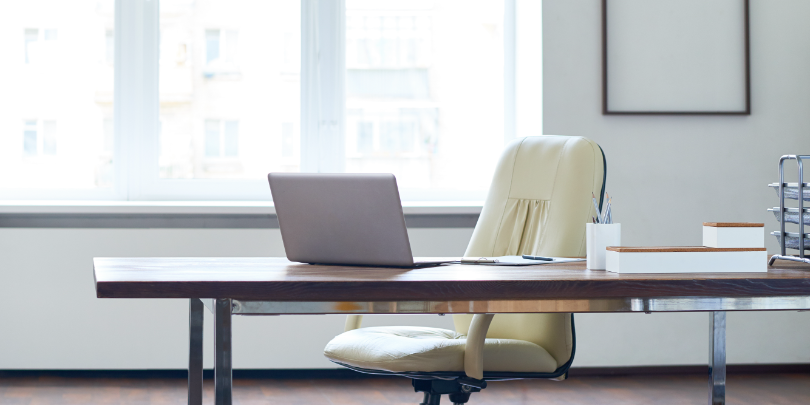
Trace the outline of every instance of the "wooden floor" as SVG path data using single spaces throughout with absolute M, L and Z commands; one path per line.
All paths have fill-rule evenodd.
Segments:
M 482 392 L 474 394 L 469 403 L 475 405 L 560 404 L 572 405 L 587 404 L 707 404 L 707 382 L 705 377 L 696 375 L 653 375 L 644 376 L 576 377 L 563 382 L 532 380 L 494 382 Z M 0 376 L 0 405 L 85 404 L 186 404 L 186 381 L 179 378 L 94 378 L 45 375 L 21 376 Z M 417 405 L 422 395 L 412 391 L 409 380 L 402 378 L 366 378 L 362 379 L 234 379 L 234 404 L 329 404 L 333 405 L 356 404 L 400 404 Z M 729 376 L 727 403 L 731 405 L 754 404 L 810 404 L 810 374 L 747 374 Z M 213 404 L 213 388 L 210 380 L 206 380 L 204 404 Z M 441 404 L 450 404 L 444 397 Z

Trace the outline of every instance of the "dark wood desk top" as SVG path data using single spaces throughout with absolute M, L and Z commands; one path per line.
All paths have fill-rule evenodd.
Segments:
M 766 273 L 627 274 L 618 274 L 585 269 L 585 262 L 519 267 L 468 265 L 447 265 L 429 268 L 409 269 L 313 265 L 289 262 L 284 258 L 94 258 L 94 268 L 97 296 L 103 298 L 226 298 L 273 301 L 384 301 L 455 300 L 513 300 L 554 298 L 685 297 L 699 296 L 710 297 L 810 296 L 810 265 L 780 261 Z

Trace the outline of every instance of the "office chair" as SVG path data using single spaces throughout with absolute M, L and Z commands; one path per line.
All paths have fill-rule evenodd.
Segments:
M 345 331 L 329 342 L 325 349 L 325 356 L 335 363 L 362 373 L 397 375 L 411 378 L 415 391 L 424 393 L 423 405 L 439 405 L 442 395 L 447 394 L 454 404 L 465 404 L 473 393 L 485 388 L 488 381 L 524 378 L 565 379 L 575 353 L 575 334 L 573 314 L 552 313 L 548 314 L 499 314 L 453 315 L 455 331 L 425 327 L 378 327 L 360 328 L 362 316 L 352 314 L 347 318 Z M 596 212 L 590 195 L 603 195 L 606 176 L 606 162 L 601 149 L 595 142 L 582 137 L 556 136 L 534 136 L 515 140 L 506 147 L 497 166 L 489 192 L 465 255 L 477 257 L 527 254 L 563 257 L 580 257 L 585 255 L 585 225 Z

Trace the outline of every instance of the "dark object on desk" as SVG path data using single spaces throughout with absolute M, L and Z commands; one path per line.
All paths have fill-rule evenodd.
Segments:
M 524 259 L 531 260 L 548 261 L 552 261 L 555 259 L 548 257 L 539 256 L 525 255 L 520 256 Z

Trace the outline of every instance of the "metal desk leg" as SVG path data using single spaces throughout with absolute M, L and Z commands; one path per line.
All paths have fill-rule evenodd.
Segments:
M 191 298 L 189 306 L 189 352 L 188 375 L 188 405 L 202 405 L 203 384 L 203 334 L 204 312 L 204 306 L 201 300 L 197 298 Z
M 215 324 L 215 370 L 214 374 L 215 384 L 215 405 L 232 405 L 232 353 L 231 330 L 231 299 L 216 299 L 214 316 Z
M 726 367 L 726 313 L 722 311 L 710 312 L 710 325 L 709 366 L 709 405 L 725 405 Z

